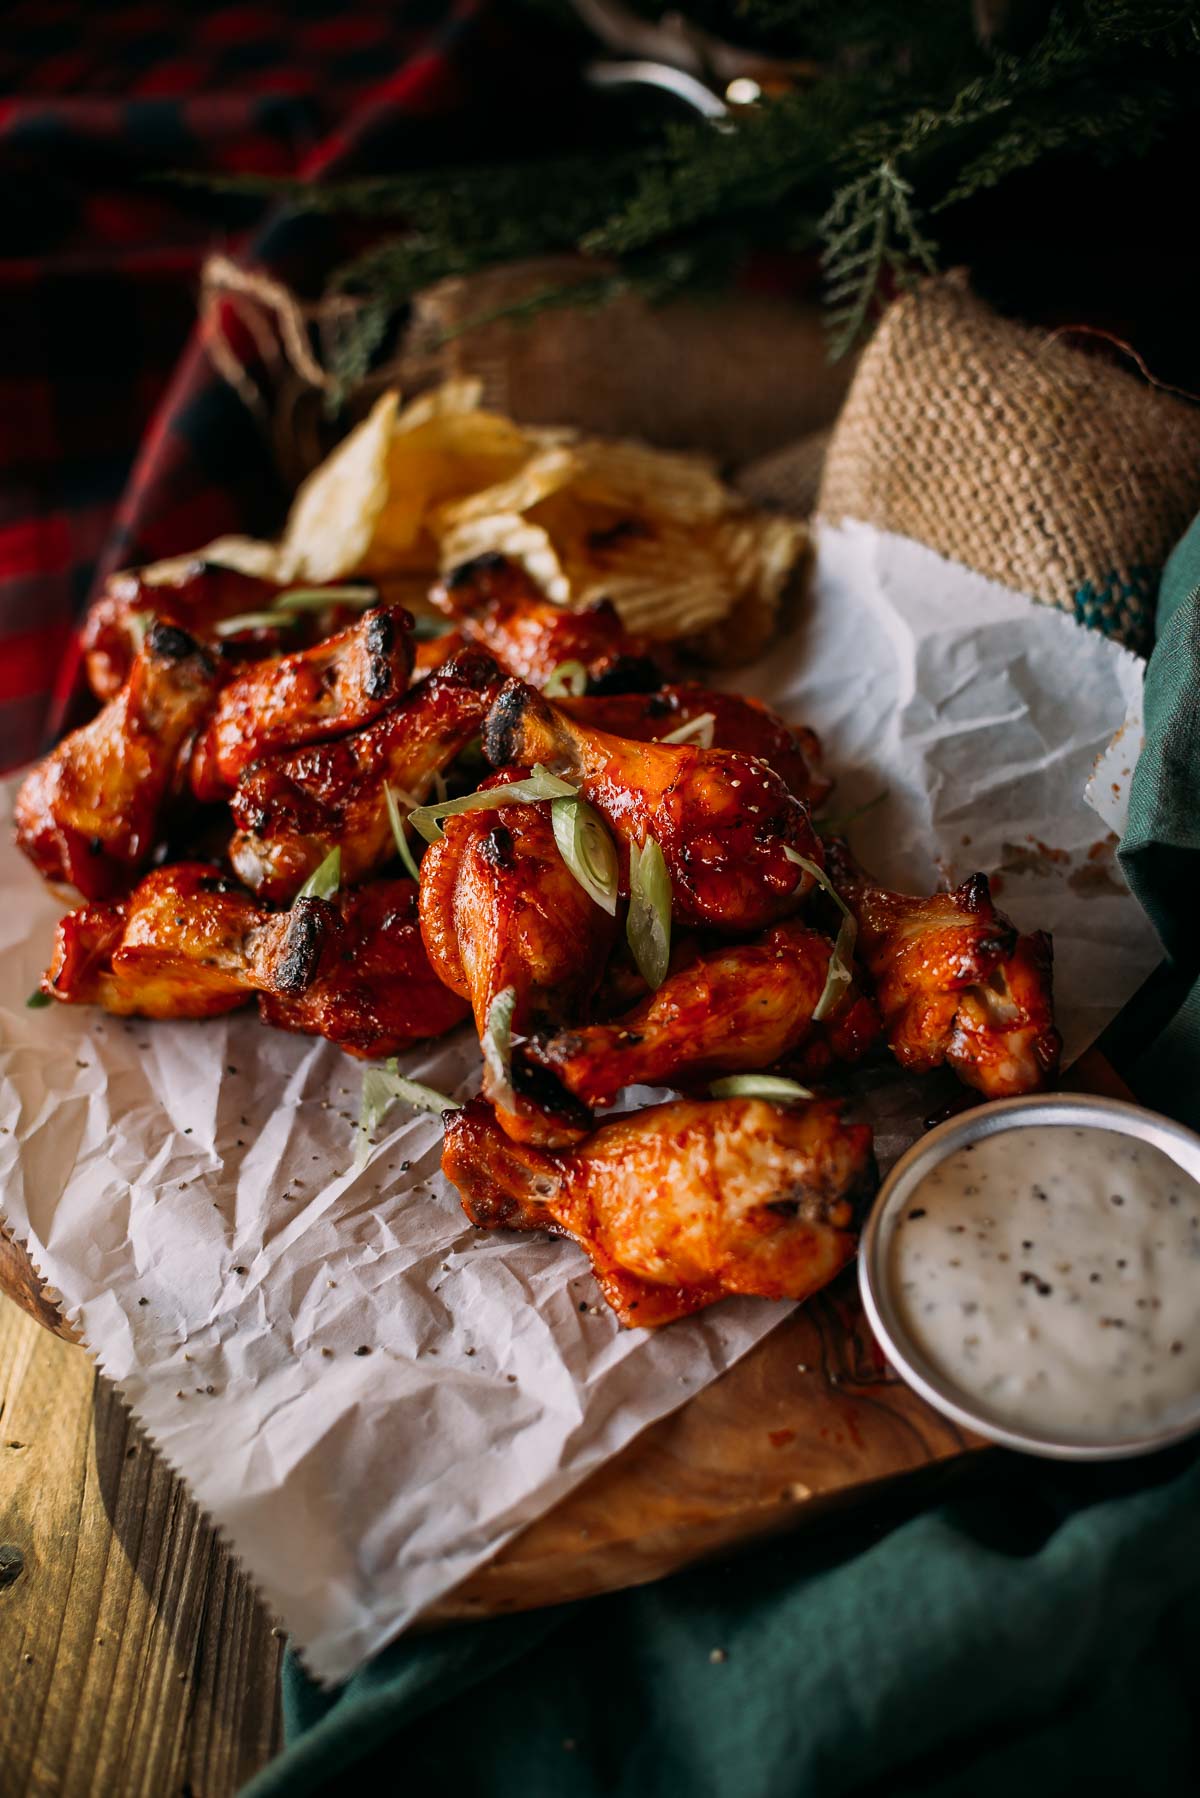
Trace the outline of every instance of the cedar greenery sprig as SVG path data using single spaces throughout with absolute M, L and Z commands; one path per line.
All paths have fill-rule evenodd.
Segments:
M 1140 157 L 1191 105 L 1200 50 L 1200 0 L 1059 0 L 1039 8 L 1030 0 L 1016 9 L 1033 38 L 1018 50 L 1003 47 L 1002 0 L 849 0 L 835 9 L 813 0 L 694 0 L 697 21 L 736 40 L 755 36 L 774 53 L 819 60 L 820 78 L 731 115 L 718 126 L 698 118 L 677 118 L 653 131 L 642 121 L 638 141 L 522 164 L 448 169 L 319 184 L 238 178 L 218 184 L 225 190 L 282 198 L 295 207 L 376 220 L 387 229 L 376 244 L 331 275 L 329 292 L 358 296 L 362 305 L 334 322 L 332 361 L 344 387 L 364 375 L 396 315 L 425 285 L 504 262 L 573 251 L 595 260 L 596 275 L 524 297 L 510 310 L 525 315 L 556 305 L 599 305 L 626 291 L 658 298 L 720 282 L 755 248 L 822 250 L 833 351 L 849 348 L 869 321 L 884 277 L 901 286 L 938 262 L 931 221 L 1062 151 L 1087 151 L 1103 164 Z M 657 17 L 658 0 L 643 0 L 643 9 Z M 543 11 L 567 0 L 537 0 Z

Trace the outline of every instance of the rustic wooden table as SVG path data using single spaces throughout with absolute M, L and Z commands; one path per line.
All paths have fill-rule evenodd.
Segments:
M 277 1750 L 281 1738 L 277 1671 L 284 1644 L 265 1611 L 185 1490 L 135 1429 L 118 1397 L 80 1350 L 50 1334 L 5 1298 L 0 1299 L 0 1798 L 226 1798 Z

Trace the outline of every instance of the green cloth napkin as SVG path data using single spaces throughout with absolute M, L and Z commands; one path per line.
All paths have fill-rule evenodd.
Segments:
M 599 1798 L 800 1798 L 851 1793 L 884 1798 L 1086 1793 L 1090 1796 L 1200 1792 L 1200 1741 L 1194 1672 L 1200 1664 L 1200 1455 L 1190 1447 L 1141 1462 L 1071 1469 L 990 1452 L 969 1462 L 954 1499 L 928 1512 L 897 1516 L 896 1505 L 917 1504 L 916 1487 L 855 1511 L 845 1524 L 629 1593 L 398 1642 L 332 1695 L 318 1690 L 289 1652 L 283 1676 L 288 1750 L 249 1785 L 244 1798 L 292 1798 L 333 1789 L 452 1791 L 463 1798 Z M 1174 963 L 1186 996 L 1132 1074 L 1147 1100 L 1200 1126 L 1200 972 L 1200 520 L 1166 567 L 1146 688 L 1146 744 L 1135 773 L 1121 863 Z
M 804 1534 L 726 1564 L 604 1599 L 399 1641 L 334 1695 L 320 1693 L 289 1656 L 284 1689 L 289 1750 L 253 1781 L 243 1798 L 291 1798 L 329 1790 L 451 1792 L 458 1798 L 709 1798 L 807 1798 L 807 1794 L 999 1798 L 1030 1794 L 1194 1794 L 1200 1787 L 1194 1670 L 1200 1665 L 1200 1556 L 1196 1552 L 1200 1459 L 1189 1449 L 1139 1462 L 1077 1469 L 985 1452 L 965 1491 L 935 1510 L 898 1522 L 857 1510 L 854 1524 L 829 1535 Z
M 1154 1106 L 1200 1129 L 1200 794 L 1200 517 L 1174 550 L 1164 572 L 1158 600 L 1156 645 L 1148 667 L 1145 688 L 1145 744 L 1133 774 L 1128 825 L 1120 847 L 1120 860 L 1129 885 L 1151 918 L 1179 978 L 1182 1002 L 1149 1048 L 1128 1072 L 1138 1094 Z

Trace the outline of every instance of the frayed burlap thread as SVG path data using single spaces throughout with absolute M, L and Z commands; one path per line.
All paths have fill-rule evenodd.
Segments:
M 1200 409 L 1062 338 L 1005 320 L 971 293 L 960 272 L 926 282 L 891 305 L 863 356 L 828 448 L 818 508 L 827 520 L 857 519 L 917 540 L 997 581 L 1068 613 L 1141 652 L 1150 646 L 1157 581 L 1168 553 L 1200 506 Z

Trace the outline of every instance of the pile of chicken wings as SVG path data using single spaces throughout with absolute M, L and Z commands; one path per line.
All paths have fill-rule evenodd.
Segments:
M 341 587 L 294 593 L 205 562 L 178 565 L 168 581 L 118 575 L 90 612 L 83 643 L 88 681 L 102 708 L 27 777 L 16 803 L 17 843 L 46 879 L 73 887 L 85 900 L 61 920 L 43 989 L 52 999 L 152 1018 L 206 1018 L 255 1002 L 266 1025 L 324 1036 L 361 1058 L 390 1058 L 473 1017 L 485 1050 L 481 1095 L 447 1114 L 443 1167 L 475 1224 L 564 1233 L 585 1247 L 607 1300 L 625 1324 L 660 1325 L 732 1293 L 803 1299 L 846 1264 L 875 1174 L 869 1128 L 849 1118 L 842 1073 L 886 1048 L 906 1070 L 951 1069 L 987 1098 L 1040 1088 L 1057 1068 L 1049 937 L 1017 935 L 977 873 L 953 891 L 918 898 L 883 890 L 812 821 L 830 792 L 816 737 L 755 702 L 680 679 L 669 647 L 631 638 L 607 603 L 574 613 L 547 602 L 520 567 L 490 555 L 464 566 L 430 593 L 442 634 L 419 638 L 407 611 Z M 535 771 L 587 803 L 615 850 L 614 892 L 602 904 L 563 855 L 549 800 L 509 794 Z M 650 843 L 662 857 L 664 963 L 652 980 L 623 930 L 631 874 Z M 405 817 L 451 790 L 477 798 L 443 817 L 413 879 L 401 874 Z M 602 1121 L 625 1088 L 649 1083 L 684 1096 Z M 334 850 L 341 868 L 334 891 L 311 890 Z M 504 1009 L 506 1055 L 495 1054 L 496 1004 Z

